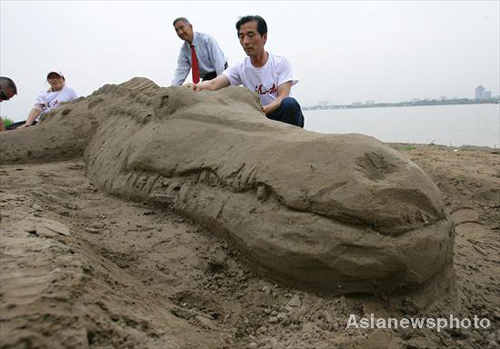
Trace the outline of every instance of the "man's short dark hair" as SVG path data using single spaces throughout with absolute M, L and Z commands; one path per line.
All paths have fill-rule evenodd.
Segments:
M 257 30 L 261 36 L 267 33 L 267 26 L 266 22 L 262 17 L 257 15 L 253 16 L 254 15 L 250 15 L 242 17 L 241 17 L 237 23 L 236 22 L 236 26 L 238 37 L 239 35 L 239 30 L 241 26 L 242 25 L 248 22 L 255 21 L 257 22 Z
M 189 20 L 187 18 L 183 17 L 179 17 L 177 18 L 173 21 L 173 25 L 174 27 L 176 23 L 180 21 L 182 21 L 188 24 L 190 24 Z
M 0 76 L 0 86 L 3 88 L 8 88 L 13 90 L 14 94 L 17 94 L 17 88 L 13 80 L 7 77 Z

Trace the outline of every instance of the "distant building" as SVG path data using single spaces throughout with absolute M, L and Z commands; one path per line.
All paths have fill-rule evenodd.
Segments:
M 374 105 L 375 103 L 375 101 L 373 100 L 368 100 L 363 104 L 368 105 Z
M 486 91 L 484 87 L 481 85 L 479 85 L 475 90 L 475 100 L 480 101 L 480 100 L 491 99 L 492 95 L 492 92 L 490 91 Z
M 482 85 L 479 85 L 475 90 L 475 100 L 479 100 L 483 99 L 483 97 L 485 89 Z

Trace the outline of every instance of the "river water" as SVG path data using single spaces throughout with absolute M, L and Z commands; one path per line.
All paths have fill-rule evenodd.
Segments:
M 471 105 L 454 105 L 402 107 L 368 108 L 321 110 L 307 110 L 303 112 L 306 118 L 305 129 L 321 133 L 360 133 L 373 136 L 384 142 L 412 143 L 437 144 L 457 146 L 466 145 L 486 146 L 500 148 L 500 104 L 473 104 Z

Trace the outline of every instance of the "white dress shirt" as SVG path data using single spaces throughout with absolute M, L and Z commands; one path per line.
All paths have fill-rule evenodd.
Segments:
M 195 48 L 201 78 L 204 78 L 207 73 L 216 72 L 218 76 L 225 70 L 224 67 L 227 61 L 227 59 L 214 38 L 207 34 L 195 32 L 193 32 L 193 44 Z M 178 59 L 177 67 L 172 84 L 174 86 L 182 85 L 188 75 L 192 65 L 191 48 L 189 43 L 185 41 L 181 47 Z

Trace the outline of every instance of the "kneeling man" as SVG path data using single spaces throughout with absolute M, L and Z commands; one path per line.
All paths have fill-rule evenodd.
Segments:
M 267 40 L 267 24 L 261 16 L 244 16 L 236 23 L 236 27 L 240 43 L 248 57 L 236 65 L 230 67 L 215 79 L 197 84 L 186 84 L 196 91 L 205 90 L 217 90 L 232 85 L 242 85 L 258 93 L 263 107 L 263 111 L 269 119 L 283 122 L 301 127 L 304 127 L 304 118 L 299 103 L 290 95 L 291 87 L 298 82 L 293 73 L 291 64 L 286 57 L 265 52 L 264 46 Z

